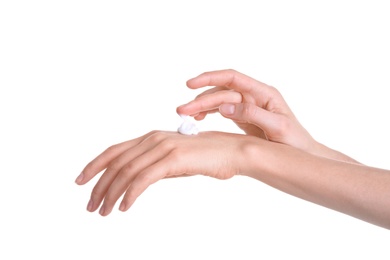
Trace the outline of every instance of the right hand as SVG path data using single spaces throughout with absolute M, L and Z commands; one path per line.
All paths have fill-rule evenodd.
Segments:
M 316 142 L 298 121 L 278 90 L 272 87 L 243 74 L 233 70 L 221 70 L 217 71 L 206 72 L 198 76 L 187 81 L 187 86 L 192 89 L 196 89 L 208 86 L 213 86 L 215 87 L 205 91 L 199 95 L 192 101 L 177 108 L 177 113 L 181 114 L 194 116 L 195 120 L 202 120 L 210 113 L 220 112 L 223 116 L 232 120 L 247 134 L 263 138 L 272 141 L 289 145 L 310 152 L 315 146 Z

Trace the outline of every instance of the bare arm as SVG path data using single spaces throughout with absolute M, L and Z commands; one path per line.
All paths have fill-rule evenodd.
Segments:
M 215 87 L 205 91 L 194 100 L 176 109 L 179 114 L 191 115 L 200 121 L 209 113 L 219 112 L 225 117 L 233 120 L 247 135 L 242 135 L 219 132 L 204 132 L 196 136 L 185 136 L 171 132 L 154 131 L 143 136 L 111 147 L 88 164 L 76 180 L 77 184 L 85 184 L 100 172 L 105 170 L 92 192 L 87 208 L 91 212 L 100 208 L 99 213 L 104 216 L 110 213 L 118 199 L 123 195 L 123 199 L 118 209 L 126 211 L 150 184 L 164 178 L 202 174 L 220 179 L 226 179 L 238 174 L 251 177 L 292 195 L 386 228 L 390 229 L 390 171 L 361 165 L 353 159 L 314 140 L 298 121 L 278 91 L 274 88 L 233 70 L 225 70 L 204 73 L 187 82 L 188 87 L 196 89 L 207 86 Z
M 264 143 L 261 145 L 253 146 L 248 156 L 252 156 L 253 168 L 248 171 L 246 175 L 268 184 L 280 190 L 295 196 L 346 214 L 371 223 L 380 226 L 390 229 L 390 171 L 342 161 L 334 160 L 318 156 L 284 145 L 272 143 Z M 261 158 L 261 160 L 255 160 L 255 158 Z
M 99 213 L 104 216 L 109 214 L 119 198 L 124 195 L 119 207 L 121 211 L 126 211 L 148 186 L 163 178 L 186 176 L 201 174 L 220 179 L 227 179 L 239 174 L 251 177 L 292 195 L 338 211 L 371 223 L 390 229 L 390 175 L 389 171 L 356 164 L 347 163 L 315 155 L 287 145 L 267 141 L 253 136 L 215 132 L 203 132 L 196 136 L 186 136 L 172 132 L 155 131 L 146 135 L 111 147 L 97 157 L 86 166 L 81 175 L 77 178 L 76 183 L 85 184 L 104 169 L 104 172 L 93 189 L 87 209 L 92 212 L 100 207 Z
M 289 145 L 303 150 L 310 153 L 337 160 L 353 163 L 358 163 L 357 161 L 342 153 L 334 150 L 316 141 L 300 123 L 291 110 L 278 90 L 275 88 L 241 73 L 234 70 L 221 70 L 202 73 L 198 76 L 187 81 L 187 86 L 192 89 L 197 89 L 205 87 L 212 86 L 212 88 L 204 91 L 193 100 L 176 108 L 179 114 L 193 115 L 197 120 L 202 120 L 210 113 L 219 112 L 225 117 L 235 122 L 246 134 L 255 136 L 275 142 Z

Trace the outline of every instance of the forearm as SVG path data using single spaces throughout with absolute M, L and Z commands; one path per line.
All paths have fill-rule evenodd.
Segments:
M 369 167 L 363 165 L 347 163 L 309 154 L 289 146 L 267 142 L 259 142 L 256 148 L 251 148 L 251 153 L 244 156 L 252 162 L 244 174 L 254 178 L 289 194 L 338 211 L 377 225 L 390 229 L 390 172 L 385 170 Z
M 352 158 L 336 150 L 334 150 L 318 142 L 314 141 L 314 143 L 311 148 L 311 153 L 316 155 L 335 160 L 349 163 L 360 164 L 362 164 Z

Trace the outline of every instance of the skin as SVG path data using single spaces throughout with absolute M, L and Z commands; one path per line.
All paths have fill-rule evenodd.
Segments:
M 282 143 L 301 149 L 308 152 L 329 158 L 351 162 L 358 163 L 357 161 L 314 140 L 312 136 L 307 132 L 299 122 L 277 89 L 243 74 L 233 70 L 221 70 L 219 71 L 206 72 L 194 78 L 187 81 L 187 86 L 191 89 L 197 89 L 210 86 L 214 87 L 205 91 L 199 95 L 192 101 L 177 108 L 177 112 L 181 114 L 194 116 L 195 119 L 202 120 L 210 113 L 220 112 L 225 117 L 234 121 L 246 134 L 255 136 L 275 142 Z
M 338 211 L 379 226 L 390 229 L 390 171 L 366 166 L 355 161 L 351 158 L 316 142 L 299 123 L 277 90 L 240 73 L 232 70 L 206 72 L 187 82 L 187 86 L 194 89 L 207 86 L 214 86 L 183 106 L 177 108 L 178 113 L 192 115 L 200 121 L 209 113 L 219 112 L 224 116 L 235 121 L 246 134 L 236 134 L 220 132 L 202 132 L 195 136 L 186 136 L 175 132 L 153 131 L 145 135 L 110 147 L 90 162 L 76 179 L 77 184 L 82 185 L 103 172 L 92 191 L 87 210 L 92 212 L 98 209 L 101 216 L 107 216 L 123 194 L 118 210 L 127 211 L 147 187 L 161 179 L 201 174 L 219 179 L 227 179 L 237 175 L 244 175 L 265 183 L 289 194 Z

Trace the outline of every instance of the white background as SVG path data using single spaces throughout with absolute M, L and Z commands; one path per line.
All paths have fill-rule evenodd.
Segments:
M 180 120 L 175 111 L 176 107 L 194 98 L 198 92 L 186 88 L 185 81 L 205 71 L 232 68 L 278 88 L 302 123 L 317 140 L 368 165 L 390 169 L 388 113 L 390 109 L 388 98 L 390 59 L 390 10 L 385 1 L 268 1 L 142 1 L 0 1 L 0 160 L 1 164 L 0 187 L 0 259 L 288 259 L 389 259 L 390 231 L 291 196 L 256 181 L 241 177 L 223 181 L 202 177 L 163 180 L 150 187 L 125 214 L 115 209 L 107 218 L 85 210 L 95 180 L 81 187 L 74 184 L 74 179 L 88 162 L 110 145 L 139 136 L 154 129 L 176 130 Z M 200 124 L 202 130 L 238 131 L 235 125 L 214 114 Z

